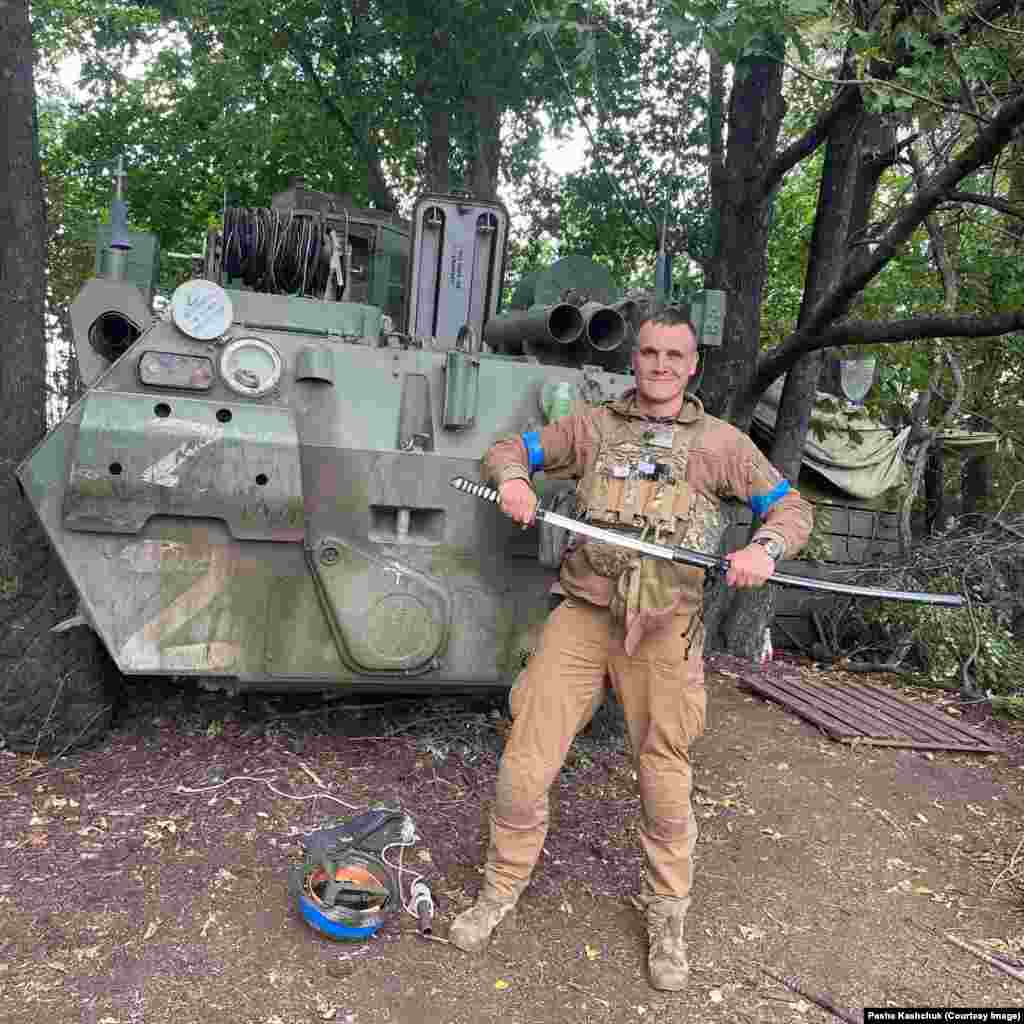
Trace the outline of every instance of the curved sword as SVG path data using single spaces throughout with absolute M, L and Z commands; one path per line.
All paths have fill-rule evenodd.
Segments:
M 615 545 L 629 548 L 647 556 L 702 568 L 713 572 L 722 573 L 728 570 L 728 559 L 706 554 L 682 547 L 672 547 L 642 540 L 546 510 L 538 506 L 535 517 L 539 521 Z M 849 584 L 782 573 L 773 573 L 766 581 L 780 586 L 813 591 L 961 608 L 966 603 L 963 595 L 906 591 Z M 450 483 L 454 488 L 478 498 L 497 504 L 499 499 L 499 491 L 484 484 L 474 482 L 462 477 L 453 477 Z

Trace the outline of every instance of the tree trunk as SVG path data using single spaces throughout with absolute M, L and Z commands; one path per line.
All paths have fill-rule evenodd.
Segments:
M 896 135 L 893 127 L 881 115 L 863 111 L 862 144 L 860 165 L 852 202 L 847 240 L 848 252 L 847 260 L 850 267 L 858 267 L 870 257 L 870 247 L 867 243 L 867 230 L 875 197 L 881 177 L 895 160 Z
M 38 154 L 33 75 L 33 54 L 27 0 L 15 0 L 0 7 L 0 96 L 5 144 L 0 174 L 5 185 L 0 204 L 0 320 L 4 325 L 0 364 L 0 563 L 0 614 L 6 622 L 24 593 L 25 552 L 19 540 L 36 527 L 34 515 L 19 494 L 12 471 L 45 430 L 45 390 L 44 306 L 45 294 L 45 218 Z M 0 652 L 7 657 L 16 652 L 18 638 L 7 627 Z
M 864 121 L 859 93 L 855 102 L 849 103 L 830 126 L 810 248 L 802 305 L 798 325 L 802 324 L 813 305 L 840 280 L 846 265 L 848 251 L 847 242 L 861 161 L 860 139 Z M 799 477 L 804 444 L 815 402 L 824 353 L 816 352 L 804 357 L 788 373 L 783 389 L 770 457 L 783 476 L 795 483 Z M 733 654 L 755 658 L 760 651 L 763 632 L 774 614 L 774 588 L 737 592 L 722 620 L 721 628 L 726 647 Z M 745 422 L 754 413 L 751 400 L 736 410 Z
M 764 173 L 775 153 L 785 107 L 780 63 L 758 57 L 744 61 L 741 73 L 735 75 L 729 103 L 729 134 L 727 150 L 723 158 L 721 125 L 717 116 L 724 79 L 721 62 L 711 54 L 711 182 L 714 251 L 707 267 L 706 287 L 725 290 L 728 296 L 722 348 L 708 351 L 701 396 L 709 413 L 731 421 L 741 430 L 749 429 L 753 408 L 737 413 L 734 403 L 756 361 L 760 343 L 760 313 L 767 270 L 767 245 L 774 194 L 763 187 Z M 771 601 L 771 588 L 741 595 L 721 586 L 708 597 L 706 612 L 706 649 L 722 649 L 754 659 L 760 652 L 763 629 L 771 614 L 765 605 L 755 611 L 753 604 Z
M 930 536 L 942 530 L 946 521 L 943 456 L 940 446 L 935 445 L 929 450 L 925 473 L 925 534 Z
M 782 96 L 782 66 L 778 61 L 761 57 L 746 59 L 734 78 L 729 105 L 729 137 L 724 166 L 711 168 L 711 186 L 715 204 L 716 246 L 707 267 L 706 287 L 723 290 L 728 294 L 722 346 L 707 353 L 701 395 L 709 413 L 732 422 L 741 430 L 749 429 L 752 407 L 737 418 L 734 403 L 749 378 L 750 368 L 756 364 L 760 338 L 760 313 L 767 268 L 767 243 L 774 195 L 763 188 L 764 172 L 774 156 L 785 106 Z
M 0 153 L 0 321 L 5 327 L 0 339 L 0 746 L 44 750 L 63 749 L 94 737 L 107 724 L 110 708 L 103 701 L 102 655 L 93 634 L 81 628 L 57 635 L 49 631 L 54 623 L 75 609 L 76 597 L 33 512 L 18 490 L 13 471 L 44 434 L 46 401 L 44 311 L 46 270 L 45 213 L 39 162 L 33 74 L 34 60 L 28 0 L 0 3 L 0 122 L 5 141 Z
M 847 105 L 843 113 L 835 119 L 829 131 L 813 229 L 798 327 L 805 325 L 808 313 L 821 298 L 837 285 L 846 268 L 849 254 L 847 243 L 861 165 L 861 137 L 865 122 L 861 97 L 858 92 L 855 102 Z M 816 352 L 801 359 L 788 374 L 783 390 L 770 459 L 783 475 L 793 482 L 798 480 L 805 440 L 814 406 L 821 371 L 823 352 Z
M 497 198 L 497 191 L 501 150 L 500 133 L 501 110 L 495 92 L 489 92 L 471 97 L 469 104 L 472 116 L 471 121 L 474 127 L 475 141 L 467 177 L 471 193 L 478 199 L 493 200 Z
M 451 187 L 450 178 L 451 139 L 450 134 L 450 111 L 444 103 L 433 103 L 429 109 L 426 169 L 428 190 L 440 193 L 448 193 Z
M 387 180 L 379 152 L 371 140 L 372 129 L 366 129 L 364 136 L 364 154 L 367 166 L 367 189 L 371 204 L 374 208 L 389 212 L 396 212 L 398 208 L 398 202 Z

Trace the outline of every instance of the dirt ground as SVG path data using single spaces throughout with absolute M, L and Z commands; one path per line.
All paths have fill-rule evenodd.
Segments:
M 985 756 L 846 746 L 741 688 L 728 659 L 709 665 L 709 731 L 693 750 L 700 836 L 693 907 L 688 920 L 692 974 L 684 994 L 658 994 L 646 984 L 643 923 L 628 903 L 639 869 L 636 829 L 639 808 L 628 756 L 616 734 L 600 728 L 578 739 L 555 787 L 553 825 L 535 881 L 488 951 L 474 957 L 419 936 L 412 916 L 395 913 L 369 942 L 333 943 L 307 928 L 288 901 L 287 872 L 300 858 L 298 835 L 376 803 L 398 804 L 412 815 L 422 840 L 404 854 L 403 866 L 424 873 L 438 903 L 437 936 L 475 894 L 504 721 L 496 704 L 445 699 L 353 708 L 353 699 L 329 708 L 297 700 L 229 697 L 158 683 L 137 687 L 110 738 L 97 749 L 47 762 L 0 751 L 0 1018 L 7 1024 L 310 1024 L 314 1022 L 433 1024 L 588 1022 L 819 1022 L 839 1019 L 770 975 L 793 977 L 859 1021 L 866 1006 L 1024 1007 L 1024 984 L 943 939 L 947 932 L 1007 958 L 1024 958 L 1024 727 L 982 720 L 1008 744 L 1006 754 Z

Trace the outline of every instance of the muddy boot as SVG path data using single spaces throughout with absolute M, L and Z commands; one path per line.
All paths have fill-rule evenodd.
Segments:
M 665 991 L 679 991 L 685 988 L 688 976 L 689 968 L 685 950 L 684 927 L 685 916 L 690 903 L 689 899 L 672 900 L 655 898 L 647 901 L 646 914 L 649 939 L 648 964 L 651 984 L 654 988 Z
M 483 949 L 489 941 L 494 930 L 506 915 L 513 910 L 516 904 L 516 899 L 502 898 L 492 893 L 482 892 L 473 906 L 459 914 L 453 922 L 449 931 L 449 941 L 458 948 L 467 952 L 477 952 Z

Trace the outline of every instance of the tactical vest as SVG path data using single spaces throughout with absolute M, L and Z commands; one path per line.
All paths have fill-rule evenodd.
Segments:
M 585 471 L 577 491 L 577 514 L 596 525 L 629 533 L 658 543 L 674 541 L 678 534 L 687 532 L 693 516 L 693 495 L 685 477 L 693 428 L 676 422 L 665 424 L 614 416 L 597 418 L 599 433 L 597 454 Z M 637 554 L 630 550 L 588 538 L 584 548 L 588 561 L 599 575 L 616 579 Z

